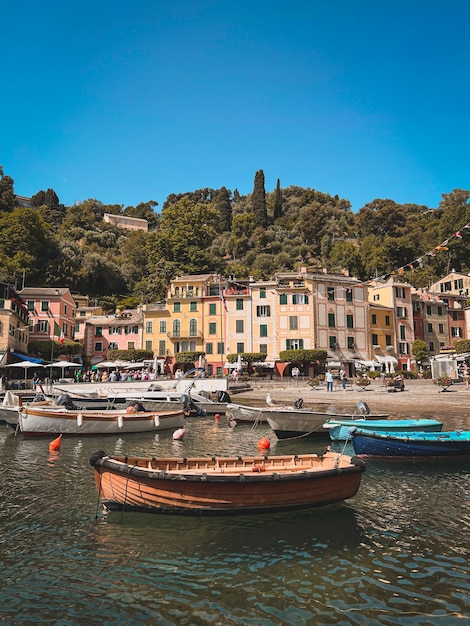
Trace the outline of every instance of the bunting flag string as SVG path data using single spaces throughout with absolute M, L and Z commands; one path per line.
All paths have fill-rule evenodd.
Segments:
M 436 253 L 450 250 L 448 244 L 452 238 L 462 239 L 463 235 L 462 231 L 465 229 L 470 229 L 470 223 L 468 223 L 458 230 L 450 237 L 442 242 L 442 243 L 420 257 L 401 267 L 400 267 L 388 274 L 383 275 L 379 278 L 385 280 L 389 277 L 397 274 L 400 276 L 404 274 L 406 270 L 414 271 L 418 267 L 422 268 L 424 265 L 424 261 L 425 257 L 436 257 Z

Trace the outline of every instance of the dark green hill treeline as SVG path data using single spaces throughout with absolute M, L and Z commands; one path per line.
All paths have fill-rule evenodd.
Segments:
M 129 298 L 136 302 L 154 302 L 164 299 L 169 281 L 178 275 L 212 272 L 244 278 L 269 279 L 275 272 L 297 270 L 301 265 L 336 272 L 345 270 L 361 280 L 387 275 L 423 256 L 423 262 L 416 263 L 401 277 L 417 287 L 427 286 L 452 269 L 470 272 L 470 229 L 462 228 L 470 222 L 470 191 L 458 189 L 444 195 L 437 209 L 411 204 L 398 204 L 389 199 L 375 199 L 353 214 L 349 201 L 314 189 L 293 186 L 282 189 L 279 179 L 273 192 L 266 192 L 263 170 L 255 173 L 253 194 L 242 196 L 235 190 L 205 188 L 182 194 L 170 194 L 159 213 L 153 200 L 135 206 L 106 205 L 93 198 L 66 208 L 52 189 L 38 191 L 31 199 L 33 208 L 18 207 L 12 179 L 0 169 L 0 282 L 31 286 L 68 286 L 73 293 L 87 294 L 110 310 L 119 301 Z M 105 212 L 148 219 L 149 233 L 125 230 L 102 221 Z M 433 255 L 427 254 L 448 238 L 447 249 Z M 463 229 L 460 237 L 453 235 Z

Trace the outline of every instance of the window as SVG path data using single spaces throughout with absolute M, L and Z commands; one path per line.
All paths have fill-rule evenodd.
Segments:
M 429 350 L 430 352 L 434 352 L 434 342 L 429 342 Z
M 193 318 L 192 318 L 189 323 L 189 336 L 192 337 L 196 337 L 197 335 L 197 320 Z
M 371 323 L 374 325 L 378 324 L 377 323 L 377 316 L 376 314 L 372 314 L 371 319 Z
M 214 302 L 213 304 L 209 304 L 209 314 L 212 315 L 216 315 L 216 305 Z
M 455 280 L 454 281 L 454 291 L 463 290 L 463 279 L 457 279 Z
M 30 311 L 34 311 L 34 301 L 27 301 L 27 310 Z
M 303 339 L 286 339 L 286 350 L 290 350 L 303 349 Z
M 167 331 L 167 325 L 166 321 L 160 321 L 159 325 L 160 333 L 166 333 Z
M 397 316 L 400 318 L 407 318 L 407 311 L 406 307 L 397 307 Z
M 443 311 L 442 306 L 438 306 L 437 310 L 437 314 L 440 316 L 444 315 L 443 314 Z
M 380 295 L 378 294 L 374 294 L 373 296 L 373 300 L 375 301 L 379 301 L 380 299 Z
M 181 310 L 181 303 L 179 302 L 174 302 L 173 305 L 173 312 L 180 312 Z
M 308 304 L 308 295 L 306 294 L 293 294 L 292 297 L 292 304 Z
M 387 346 L 391 346 L 392 344 L 392 336 L 390 335 L 385 335 L 386 344 Z
M 266 288 L 260 288 L 259 295 L 260 299 L 262 298 L 266 298 Z
M 451 291 L 452 289 L 451 281 L 447 281 L 449 282 L 441 283 L 440 286 L 440 291 L 443 292 L 447 291 Z
M 207 343 L 206 346 L 206 354 L 211 355 L 213 354 L 213 343 Z
M 298 317 L 296 316 L 289 316 L 289 329 L 292 330 L 298 330 Z
M 109 334 L 121 334 L 122 332 L 122 328 L 121 326 L 117 326 L 115 327 L 109 327 Z
M 103 346 L 102 342 L 95 342 L 94 347 L 94 352 L 102 352 L 103 348 Z
M 354 336 L 348 336 L 347 339 L 347 346 L 349 350 L 351 350 L 355 348 Z
M 222 342 L 218 342 L 217 345 L 217 353 L 220 354 L 224 354 L 224 343 Z
M 244 331 L 244 320 L 236 320 L 235 323 L 235 331 L 238 333 L 243 333 Z
M 452 320 L 457 321 L 458 319 L 458 313 L 457 311 L 453 311 L 452 310 L 451 315 Z
M 396 298 L 404 299 L 405 297 L 405 288 L 403 287 L 397 287 L 396 286 L 395 291 Z
M 270 305 L 261 305 L 256 307 L 256 311 L 257 317 L 270 317 Z
M 428 332 L 433 332 L 433 327 L 432 323 L 428 323 L 427 326 Z
M 335 350 L 337 346 L 337 343 L 336 336 L 329 336 L 329 345 L 330 349 Z
M 177 319 L 173 321 L 173 337 L 180 337 L 181 325 L 180 320 Z
M 216 324 L 215 322 L 211 322 L 210 324 L 209 322 L 209 334 L 211 335 L 215 335 L 216 333 Z
M 333 301 L 335 300 L 335 288 L 333 287 L 327 287 L 328 300 Z
M 197 311 L 197 302 L 195 301 L 191 301 L 190 304 L 190 311 L 193 312 Z
M 37 332 L 40 333 L 49 333 L 49 322 L 46 320 L 39 320 L 37 324 Z
M 95 329 L 95 336 L 99 337 L 103 336 L 103 328 L 101 326 L 97 326 Z
M 399 353 L 402 354 L 409 354 L 409 348 L 408 343 L 399 343 Z
M 348 314 L 346 317 L 347 324 L 347 328 L 354 328 L 354 317 L 352 314 Z
M 432 313 L 432 307 L 428 305 L 426 307 L 426 311 L 427 315 L 431 315 Z
M 438 332 L 441 334 L 444 334 L 444 325 L 441 323 L 438 324 L 438 330 L 439 328 Z
M 153 322 L 151 321 L 146 321 L 145 332 L 149 334 L 151 334 L 153 331 Z
M 242 298 L 237 298 L 236 301 L 236 310 L 243 310 L 244 306 L 244 302 Z
M 385 318 L 385 324 L 386 326 L 390 326 L 390 315 L 386 315 Z
M 286 304 L 287 304 L 287 294 L 280 294 L 279 297 L 279 302 L 281 305 Z
M 328 313 L 328 325 L 330 328 L 334 328 L 335 326 L 335 314 L 333 313 Z
M 400 339 L 406 339 L 406 328 L 404 325 L 400 325 L 399 328 Z
M 241 354 L 245 352 L 244 342 L 238 342 L 236 345 L 236 350 L 237 354 Z
M 375 346 L 379 345 L 378 334 L 372 334 L 371 339 L 372 337 L 372 342 L 373 346 Z
M 148 351 L 153 351 L 153 347 L 152 340 L 146 340 L 145 343 L 145 349 Z
M 129 341 L 127 344 L 127 349 L 130 350 L 134 350 L 135 348 L 135 342 L 133 341 Z
M 346 301 L 348 302 L 352 302 L 353 300 L 353 292 L 352 288 L 347 288 L 346 291 Z
M 462 329 L 459 327 L 452 327 L 451 329 L 451 333 L 452 337 L 462 337 Z
M 158 345 L 158 355 L 161 356 L 166 356 L 166 341 L 164 340 L 159 340 Z
M 116 342 L 110 342 L 108 348 L 110 350 L 117 350 L 118 348 L 118 343 Z
M 268 335 L 268 328 L 266 324 L 261 324 L 260 327 L 260 337 L 267 337 Z
M 259 352 L 262 354 L 268 354 L 268 351 L 267 344 L 259 344 Z
M 43 312 L 47 312 L 49 311 L 49 307 L 50 305 L 49 301 L 42 301 L 41 304 L 41 311 Z

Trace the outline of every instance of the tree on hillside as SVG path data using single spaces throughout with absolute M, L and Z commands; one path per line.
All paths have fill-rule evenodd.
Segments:
M 10 177 L 4 175 L 2 166 L 0 166 L 0 211 L 9 212 L 13 211 L 15 207 L 14 180 Z
M 13 282 L 25 275 L 30 286 L 39 286 L 44 278 L 44 269 L 50 260 L 56 258 L 58 251 L 51 234 L 50 228 L 40 217 L 34 209 L 21 207 L 14 210 L 10 213 L 0 213 L 0 239 L 2 243 L 0 250 L 0 279 L 6 282 Z
M 262 227 L 267 227 L 267 212 L 265 186 L 265 179 L 263 170 L 258 170 L 255 175 L 253 192 L 252 197 L 252 208 L 257 224 Z
M 273 217 L 274 221 L 282 217 L 283 211 L 283 199 L 281 190 L 280 185 L 280 179 L 278 178 L 275 192 L 274 203 L 274 208 Z
M 215 225 L 217 232 L 222 233 L 231 231 L 232 217 L 232 210 L 229 191 L 223 186 L 218 192 L 215 198 L 215 208 L 218 212 L 219 216 L 218 220 Z

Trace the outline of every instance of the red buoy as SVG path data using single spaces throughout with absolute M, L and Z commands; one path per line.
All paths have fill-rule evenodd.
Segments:
M 218 414 L 215 414 L 215 419 L 217 422 L 220 418 L 220 414 L 216 413 Z
M 62 434 L 60 434 L 59 437 L 54 440 L 50 442 L 49 446 L 49 450 L 50 452 L 59 450 L 62 436 Z
M 258 448 L 261 449 L 269 449 L 270 447 L 270 442 L 268 438 L 266 437 L 264 437 L 258 441 Z

